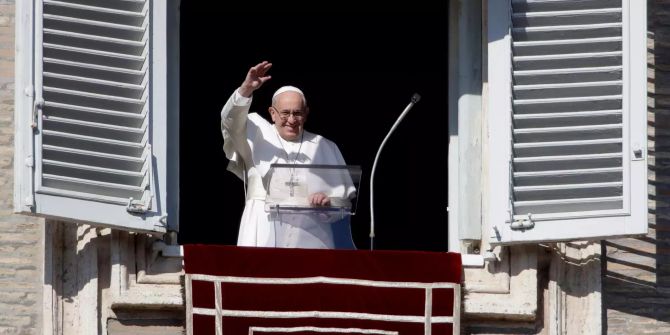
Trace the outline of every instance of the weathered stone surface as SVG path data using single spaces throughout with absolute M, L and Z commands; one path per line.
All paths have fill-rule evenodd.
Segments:
M 13 178 L 13 158 L 14 68 L 14 0 L 0 0 L 0 335 L 9 334 L 41 334 L 42 287 L 41 283 L 43 255 L 42 248 L 42 236 L 43 228 L 41 220 L 13 214 L 12 206 Z
M 642 238 L 613 240 L 605 243 L 605 264 L 603 276 L 603 309 L 606 316 L 606 329 L 608 334 L 670 334 L 670 135 L 670 36 L 670 0 L 649 0 L 649 48 L 651 55 L 648 59 L 649 63 L 649 88 L 648 103 L 650 107 L 648 116 L 649 148 L 649 172 L 650 227 L 649 234 Z
M 134 320 L 130 321 L 126 320 L 110 319 L 107 323 L 108 335 L 170 335 L 184 335 L 183 320 L 177 319 L 172 320 L 168 319 L 154 319 Z

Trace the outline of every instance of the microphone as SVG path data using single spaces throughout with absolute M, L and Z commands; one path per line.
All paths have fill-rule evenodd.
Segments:
M 370 225 L 370 250 L 374 250 L 375 227 L 374 218 L 374 180 L 375 172 L 378 160 L 381 152 L 383 148 L 390 136 L 397 127 L 402 120 L 415 104 L 420 101 L 421 97 L 418 93 L 414 93 L 411 98 L 411 101 L 400 115 L 382 142 L 376 154 L 371 173 L 370 184 L 370 216 L 371 220 Z

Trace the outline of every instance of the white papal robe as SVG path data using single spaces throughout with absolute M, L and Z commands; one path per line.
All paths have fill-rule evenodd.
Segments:
M 224 141 L 224 151 L 229 161 L 228 170 L 237 175 L 240 179 L 245 180 L 245 171 L 247 189 L 245 206 L 240 225 L 238 240 L 238 246 L 288 247 L 299 248 L 334 248 L 333 231 L 331 225 L 307 214 L 291 214 L 271 217 L 265 210 L 265 201 L 266 193 L 263 184 L 272 163 L 345 165 L 345 161 L 335 143 L 319 135 L 304 131 L 304 135 L 296 141 L 286 141 L 279 136 L 275 126 L 256 113 L 248 113 L 253 98 L 244 98 L 236 90 L 226 103 L 221 112 L 221 125 Z M 346 196 L 350 197 L 356 190 L 350 181 L 345 187 Z

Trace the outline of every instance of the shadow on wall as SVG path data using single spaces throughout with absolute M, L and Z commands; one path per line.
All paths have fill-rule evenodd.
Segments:
M 603 323 L 611 333 L 641 332 L 642 328 L 662 332 L 670 332 L 670 324 L 661 324 L 670 321 L 670 33 L 670 3 L 658 0 L 648 0 L 648 54 L 653 56 L 648 58 L 648 133 L 649 149 L 648 153 L 649 169 L 649 232 L 645 237 L 606 241 L 603 246 L 605 255 L 603 287 L 604 291 L 603 300 Z

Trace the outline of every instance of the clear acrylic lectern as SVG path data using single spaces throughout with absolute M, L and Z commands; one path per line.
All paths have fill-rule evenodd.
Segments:
M 345 215 L 354 215 L 356 208 L 356 191 L 359 187 L 361 176 L 361 166 L 337 165 L 272 164 L 268 173 L 266 189 L 267 193 L 265 204 L 267 212 L 292 213 L 315 212 L 336 212 Z M 309 197 L 322 192 L 329 198 L 331 204 L 324 206 L 310 205 Z
M 327 247 L 342 248 L 353 248 L 349 223 L 349 216 L 356 214 L 357 194 L 361 179 L 361 166 L 334 165 L 272 164 L 265 179 L 267 195 L 265 201 L 265 210 L 275 224 L 277 246 L 292 247 L 313 247 L 323 242 Z M 315 197 L 327 198 L 324 204 L 314 204 L 309 200 Z M 310 244 L 309 239 L 316 241 L 314 245 Z

